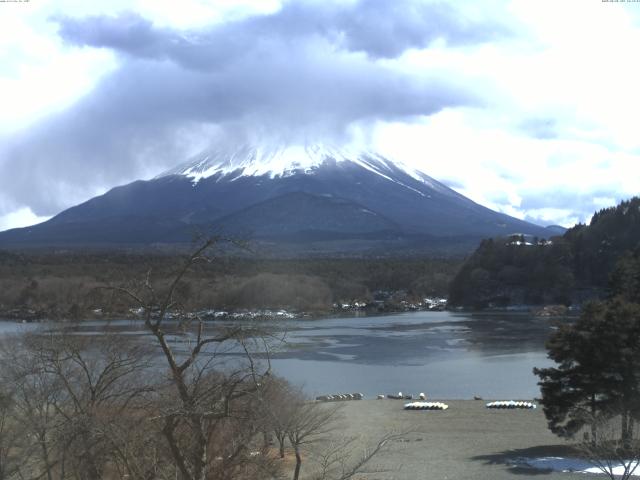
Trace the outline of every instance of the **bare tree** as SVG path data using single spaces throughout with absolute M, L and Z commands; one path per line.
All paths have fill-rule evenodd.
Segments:
M 58 442 L 69 446 L 67 458 L 70 467 L 83 478 L 95 480 L 103 477 L 117 446 L 110 435 L 121 419 L 126 418 L 130 421 L 134 418 L 131 414 L 144 395 L 152 391 L 153 387 L 143 380 L 150 366 L 147 349 L 140 343 L 127 342 L 122 337 L 106 334 L 96 337 L 63 334 L 27 337 L 27 343 L 35 354 L 44 372 L 60 382 L 63 394 L 64 403 L 56 403 L 56 410 L 65 419 L 58 431 Z
M 137 409 L 141 407 L 140 401 L 153 389 L 144 379 L 148 367 L 147 354 L 142 345 L 109 335 L 90 337 L 75 335 L 63 332 L 29 334 L 15 339 L 3 349 L 2 383 L 13 386 L 14 414 L 13 422 L 20 430 L 24 441 L 19 451 L 21 456 L 28 460 L 28 476 L 32 478 L 63 479 L 70 475 L 80 478 L 95 479 L 101 478 L 111 471 L 122 459 L 119 455 L 128 444 L 119 436 L 113 434 L 119 429 L 131 429 L 138 420 Z
M 163 423 L 161 429 L 178 472 L 184 480 L 201 480 L 224 477 L 234 470 L 234 465 L 245 464 L 251 441 L 259 432 L 243 430 L 241 435 L 230 436 L 220 443 L 215 442 L 231 432 L 238 433 L 237 427 L 247 418 L 246 406 L 249 398 L 259 390 L 261 379 L 269 374 L 269 366 L 258 373 L 249 344 L 260 335 L 257 329 L 237 325 L 212 329 L 198 316 L 185 314 L 179 294 L 183 279 L 189 270 L 199 263 L 212 261 L 211 251 L 219 242 L 220 238 L 209 238 L 187 258 L 165 290 L 158 290 L 152 282 L 150 272 L 141 284 L 114 289 L 133 301 L 142 310 L 145 327 L 151 334 L 160 348 L 169 376 L 163 391 L 163 400 L 158 407 L 157 420 Z M 220 362 L 233 354 L 242 356 L 243 360 L 236 356 L 234 362 Z M 176 336 L 181 336 L 183 342 L 176 342 Z
M 346 437 L 336 440 L 331 440 L 323 449 L 314 452 L 314 460 L 318 467 L 318 471 L 311 479 L 316 480 L 348 480 L 361 473 L 365 473 L 365 469 L 372 459 L 378 455 L 390 442 L 402 438 L 410 432 L 392 433 L 386 434 L 373 445 L 360 450 L 358 446 L 362 439 L 355 437 Z M 372 470 L 368 469 L 366 473 L 379 473 L 386 470 L 377 468 Z
M 285 459 L 285 450 L 288 438 L 289 429 L 295 416 L 296 410 L 304 402 L 300 402 L 299 393 L 293 390 L 285 380 L 271 375 L 264 383 L 260 391 L 260 397 L 262 404 L 262 410 L 265 414 L 262 420 L 263 437 L 267 437 L 264 443 L 268 445 L 268 436 L 273 435 L 278 443 L 278 454 L 281 459 Z
M 142 283 L 110 289 L 137 301 L 144 314 L 144 325 L 154 341 L 151 351 L 147 341 L 127 341 L 126 337 L 105 333 L 97 335 L 79 335 L 72 329 L 26 335 L 7 345 L 2 354 L 2 386 L 10 385 L 14 394 L 0 405 L 0 419 L 10 419 L 11 432 L 17 432 L 22 444 L 3 449 L 9 442 L 7 422 L 0 422 L 0 454 L 22 459 L 25 467 L 21 473 L 32 479 L 62 480 L 71 477 L 90 480 L 114 476 L 144 480 L 174 478 L 207 480 L 233 478 L 271 478 L 280 470 L 269 455 L 256 455 L 255 443 L 262 431 L 259 427 L 264 416 L 258 394 L 269 366 L 259 373 L 253 352 L 269 348 L 258 329 L 235 325 L 212 329 L 199 318 L 183 312 L 180 296 L 190 295 L 180 282 L 188 270 L 200 261 L 207 261 L 206 251 L 215 245 L 215 240 L 210 240 L 187 259 L 167 288 L 155 287 L 149 274 Z M 4 460 L 0 468 L 10 465 Z
M 15 402 L 11 392 L 4 391 L 0 391 L 0 480 L 12 478 L 21 468 L 23 458 L 18 453 L 21 442 L 21 438 L 19 430 L 14 420 L 15 414 Z
M 302 454 L 303 450 L 309 450 L 311 445 L 319 442 L 328 440 L 330 434 L 335 431 L 335 426 L 333 422 L 336 418 L 340 409 L 340 405 L 331 405 L 315 402 L 305 402 L 301 392 L 295 397 L 291 398 L 291 402 L 295 404 L 288 421 L 286 428 L 288 438 L 295 455 L 296 462 L 292 480 L 298 480 L 302 464 L 303 458 Z
M 13 338 L 3 344 L 2 384 L 6 386 L 11 385 L 13 392 L 13 427 L 21 432 L 23 440 L 19 453 L 29 467 L 32 476 L 36 478 L 45 477 L 49 480 L 53 480 L 54 476 L 53 468 L 56 464 L 60 467 L 62 455 L 58 454 L 65 449 L 62 445 L 56 444 L 55 439 L 62 420 L 56 408 L 62 395 L 61 385 L 58 380 L 45 372 L 35 356 L 24 346 L 23 339 Z
M 592 421 L 597 424 L 598 437 L 594 439 L 585 434 L 584 439 L 578 446 L 579 453 L 601 472 L 606 475 L 612 480 L 620 479 L 625 480 L 631 478 L 640 466 L 640 439 L 637 433 L 633 434 L 637 429 L 630 428 L 627 419 L 621 420 L 618 415 L 602 415 Z M 628 429 L 623 436 L 622 429 Z
M 299 478 L 304 455 L 312 456 L 322 444 L 331 446 L 338 406 L 308 402 L 304 395 L 270 374 L 269 333 L 254 325 L 209 323 L 182 307 L 190 292 L 181 283 L 188 271 L 199 263 L 212 261 L 209 252 L 219 239 L 209 239 L 186 259 L 174 277 L 154 283 L 150 271 L 142 282 L 108 289 L 133 301 L 143 313 L 143 327 L 149 335 L 129 341 L 126 337 L 104 331 L 97 335 L 83 335 L 71 328 L 30 334 L 4 342 L 0 357 L 0 479 L 93 480 L 118 477 L 133 480 L 238 480 L 279 477 L 284 464 L 269 448 L 269 433 L 278 438 L 280 458 L 289 446 L 296 456 L 294 479 Z M 323 478 L 345 480 L 352 477 L 385 445 L 386 439 L 357 459 L 353 454 L 338 461 L 337 452 L 327 454 L 322 463 Z

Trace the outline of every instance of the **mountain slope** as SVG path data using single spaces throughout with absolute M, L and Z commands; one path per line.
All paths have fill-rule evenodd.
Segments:
M 234 150 L 211 150 L 149 181 L 138 181 L 119 187 L 72 208 L 39 225 L 0 233 L 0 245 L 91 245 L 169 243 L 188 242 L 195 230 L 209 231 L 211 227 L 230 234 L 245 233 L 255 240 L 266 238 L 312 238 L 315 231 L 320 237 L 365 238 L 370 240 L 377 235 L 417 239 L 460 237 L 475 239 L 518 232 L 544 237 L 549 235 L 544 228 L 493 211 L 475 203 L 423 173 L 370 152 L 348 151 L 320 146 L 275 148 L 271 149 L 243 146 Z
M 217 228 L 251 238 L 285 238 L 302 234 L 306 236 L 322 232 L 361 234 L 390 231 L 400 231 L 400 225 L 379 214 L 353 202 L 341 198 L 320 196 L 301 192 L 291 192 L 256 204 L 214 222 Z

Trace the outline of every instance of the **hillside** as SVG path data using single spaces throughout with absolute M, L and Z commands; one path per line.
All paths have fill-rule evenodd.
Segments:
M 587 299 L 606 295 L 615 270 L 619 276 L 627 263 L 640 256 L 640 198 L 636 197 L 618 205 L 595 213 L 589 225 L 580 224 L 566 231 L 565 235 L 553 237 L 549 243 L 528 237 L 504 237 L 484 240 L 473 254 L 464 264 L 451 284 L 449 300 L 450 305 L 480 308 L 484 307 L 523 304 L 580 303 Z

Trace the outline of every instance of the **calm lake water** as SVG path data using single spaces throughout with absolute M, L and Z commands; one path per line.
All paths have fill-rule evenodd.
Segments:
M 368 397 L 381 393 L 426 393 L 430 398 L 463 399 L 478 395 L 488 399 L 528 399 L 539 396 L 536 377 L 532 374 L 532 368 L 551 365 L 545 354 L 544 342 L 554 327 L 554 321 L 521 314 L 480 314 L 441 312 L 413 312 L 394 315 L 279 321 L 273 325 L 284 333 L 285 340 L 272 354 L 272 366 L 275 373 L 299 385 L 311 395 L 345 392 L 362 392 Z M 139 322 L 117 321 L 109 324 L 123 333 L 142 334 Z M 0 335 L 31 327 L 1 322 Z M 90 335 L 105 322 L 87 322 L 79 330 Z
M 479 395 L 485 398 L 529 398 L 540 396 L 536 378 L 532 373 L 532 367 L 550 365 L 543 344 L 553 327 L 549 320 L 523 315 L 479 315 L 444 312 L 414 312 L 403 314 L 376 317 L 338 318 L 317 321 L 289 322 L 286 347 L 274 357 L 274 370 L 291 381 L 300 384 L 312 395 L 345 392 L 361 392 L 368 396 L 397 392 L 416 394 L 422 392 L 433 398 L 458 399 Z

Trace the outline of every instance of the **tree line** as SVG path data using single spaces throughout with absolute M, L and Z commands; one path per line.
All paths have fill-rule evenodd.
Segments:
M 640 248 L 640 198 L 636 197 L 595 213 L 589 225 L 580 224 L 570 229 L 563 235 L 547 240 L 517 236 L 484 240 L 473 254 L 464 263 L 451 283 L 449 294 L 450 305 L 480 308 L 522 304 L 578 304 L 593 298 L 603 298 L 608 295 L 610 278 L 618 263 L 625 263 L 627 258 Z
M 197 265 L 185 275 L 180 286 L 185 306 L 192 310 L 211 308 L 229 309 L 288 308 L 310 312 L 327 313 L 334 303 L 351 302 L 355 300 L 370 301 L 377 290 L 401 291 L 407 300 L 420 299 L 426 296 L 445 296 L 450 282 L 461 262 L 451 258 L 360 258 L 268 259 L 248 255 L 236 256 L 225 253 L 213 263 Z M 180 265 L 181 257 L 172 253 L 167 255 L 117 252 L 84 253 L 80 252 L 45 253 L 31 252 L 0 252 L 0 316 L 22 318 L 27 317 L 76 320 L 94 316 L 93 311 L 100 308 L 104 315 L 123 316 L 135 305 L 130 299 L 113 296 L 111 291 L 99 288 L 105 285 L 116 285 L 122 278 L 140 278 L 151 270 L 156 281 L 168 284 L 174 271 Z
M 576 323 L 560 325 L 547 342 L 548 356 L 557 365 L 547 368 L 535 368 L 534 373 L 539 377 L 542 396 L 541 402 L 551 431 L 562 437 L 573 438 L 582 433 L 581 452 L 611 478 L 629 478 L 638 467 L 640 460 L 640 436 L 638 430 L 640 419 L 640 287 L 640 250 L 632 255 L 626 255 L 613 272 L 609 298 L 603 301 L 588 303 Z M 615 464 L 623 467 L 622 473 L 614 474 Z

